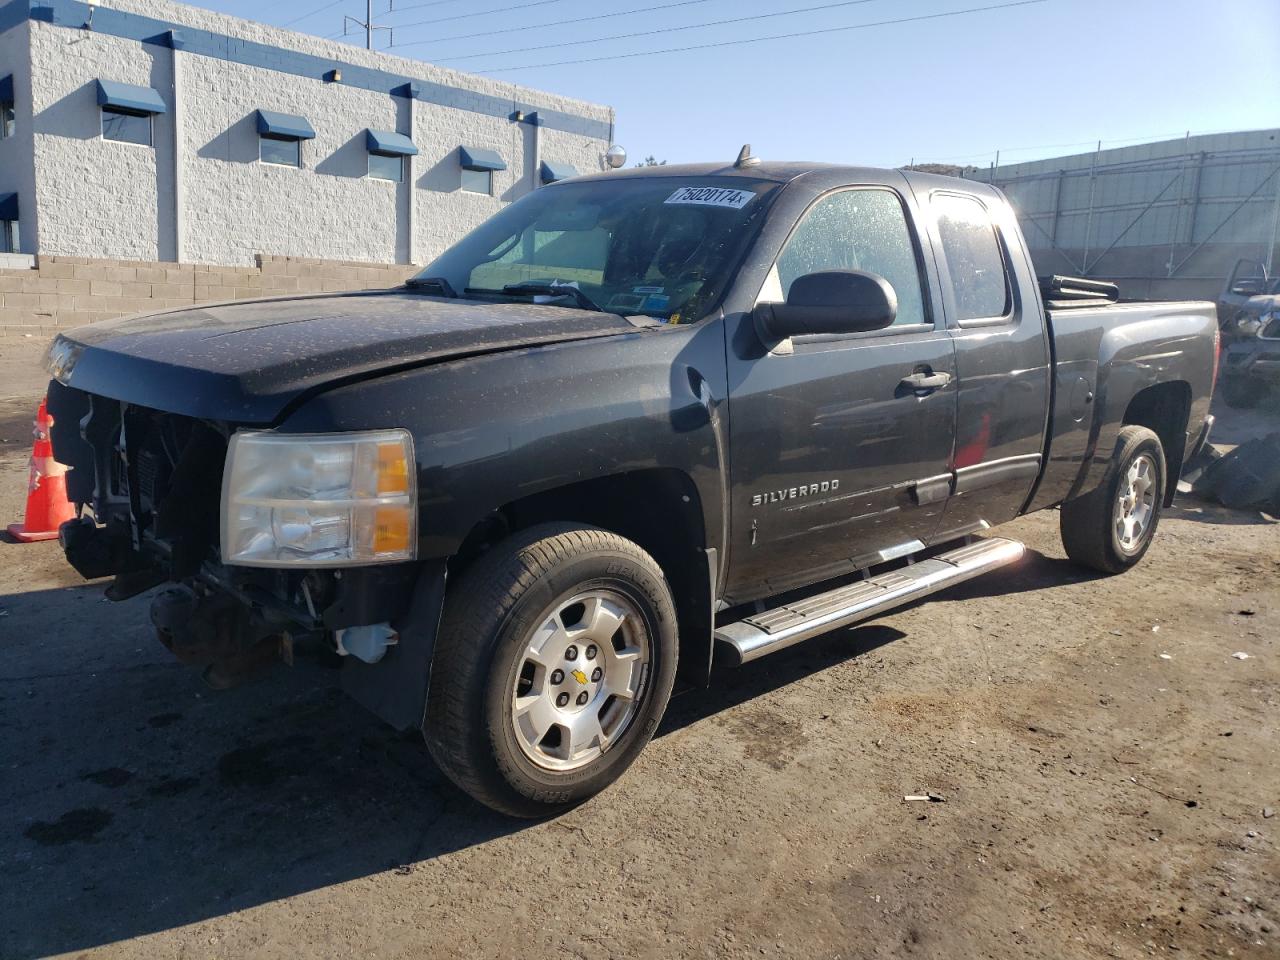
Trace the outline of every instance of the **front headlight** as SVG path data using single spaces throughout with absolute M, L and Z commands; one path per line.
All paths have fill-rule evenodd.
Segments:
M 1238 330 L 1243 334 L 1249 336 L 1256 335 L 1263 325 L 1265 318 L 1245 316 L 1237 319 L 1236 325 Z
M 416 474 L 412 440 L 407 431 L 397 429 L 354 433 L 284 435 L 269 431 L 246 431 L 233 434 L 228 448 L 221 500 L 221 545 L 223 563 L 259 567 L 333 567 L 413 560 L 417 551 Z

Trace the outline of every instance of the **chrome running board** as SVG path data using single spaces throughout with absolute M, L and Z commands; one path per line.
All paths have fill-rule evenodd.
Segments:
M 1022 543 L 1002 538 L 988 538 L 979 540 L 928 559 L 845 586 L 756 614 L 715 629 L 715 638 L 722 645 L 720 651 L 732 665 L 741 665 L 829 631 L 864 621 L 933 593 L 1019 560 L 1025 551 Z

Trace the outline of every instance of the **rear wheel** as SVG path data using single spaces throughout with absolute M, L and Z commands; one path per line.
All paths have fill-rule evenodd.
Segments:
M 1108 573 L 1120 573 L 1137 564 L 1150 546 L 1160 519 L 1166 482 L 1166 463 L 1159 437 L 1148 428 L 1132 425 L 1120 429 L 1110 469 L 1102 484 L 1092 493 L 1064 503 L 1060 513 L 1060 530 L 1066 553 L 1074 562 Z
M 657 563 L 635 543 L 601 529 L 557 524 L 530 528 L 498 545 L 464 575 L 447 600 L 433 663 L 424 736 L 434 757 L 452 781 L 484 804 L 513 816 L 536 817 L 557 813 L 587 799 L 617 779 L 644 748 L 666 708 L 675 674 L 677 647 L 675 613 L 668 587 Z

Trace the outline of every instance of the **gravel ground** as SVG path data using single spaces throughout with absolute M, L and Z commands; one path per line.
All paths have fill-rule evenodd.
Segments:
M 55 544 L 0 545 L 0 958 L 70 953 L 98 957 L 936 957 L 1280 956 L 1280 819 L 1263 813 L 1280 807 L 1280 528 L 1272 519 L 1184 500 L 1168 514 L 1146 562 L 1122 578 L 1099 578 L 1064 561 L 1054 512 L 1028 517 L 1004 529 L 1030 547 L 1025 562 L 858 629 L 844 630 L 715 678 L 713 690 L 679 697 L 647 753 L 613 790 L 558 820 L 530 825 L 492 815 L 446 784 L 416 737 L 393 734 L 336 691 L 332 675 L 300 666 L 226 693 L 212 693 L 152 639 L 145 597 L 112 605 L 64 564 Z M 1 344 L 0 372 L 0 511 L 8 522 L 22 513 L 30 419 L 42 381 L 34 343 Z M 1221 422 L 1218 439 L 1236 441 L 1280 424 L 1280 412 L 1269 410 Z M 928 791 L 945 802 L 904 802 L 903 795 Z

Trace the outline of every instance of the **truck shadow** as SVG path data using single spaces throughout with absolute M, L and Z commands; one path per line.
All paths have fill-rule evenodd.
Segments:
M 5 654 L 0 673 L 0 804 L 5 809 L 0 844 L 7 895 L 0 899 L 0 955 L 28 958 L 68 952 L 173 928 L 388 870 L 411 872 L 414 865 L 514 832 L 526 825 L 489 812 L 446 783 L 417 736 L 396 734 L 342 695 L 331 672 L 303 666 L 218 695 L 205 690 L 195 672 L 173 662 L 146 629 L 146 599 L 100 605 L 100 585 L 0 595 L 0 647 Z
M 221 694 L 206 691 L 195 672 L 172 661 L 146 628 L 146 596 L 120 604 L 102 603 L 99 584 L 0 595 L 0 743 L 0 803 L 6 811 L 0 841 L 9 895 L 0 900 L 0 954 L 17 958 L 61 954 L 168 930 L 380 873 L 391 883 L 435 859 L 538 825 L 494 815 L 454 788 L 434 765 L 416 732 L 401 734 L 386 727 L 338 691 L 335 673 L 304 664 Z M 754 697 L 874 649 L 903 635 L 887 626 L 871 626 L 835 633 L 735 671 L 717 671 L 713 689 L 675 698 L 659 734 L 678 730 Z
M 1173 506 L 1165 510 L 1165 517 L 1217 525 L 1274 525 L 1279 521 L 1256 509 L 1244 509 L 1230 508 L 1210 501 L 1189 496 L 1180 496 Z

